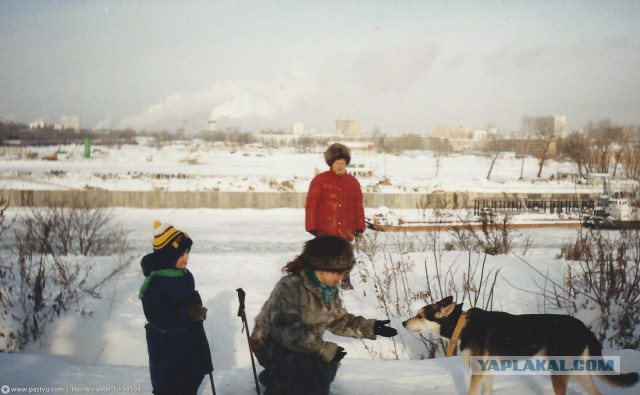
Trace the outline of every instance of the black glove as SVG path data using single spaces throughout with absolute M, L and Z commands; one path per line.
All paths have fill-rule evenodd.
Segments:
M 201 321 L 205 319 L 206 318 L 207 308 L 204 307 L 199 305 L 194 304 L 190 305 L 189 304 L 187 311 L 189 319 L 194 322 Z
M 362 237 L 364 230 L 359 229 L 357 230 L 356 231 L 354 236 L 357 238 L 358 238 Z
M 380 320 L 376 320 L 374 324 L 374 333 L 377 335 L 385 337 L 392 337 L 398 334 L 397 330 L 389 326 L 390 320 L 386 320 L 382 321 Z
M 313 235 L 313 236 L 317 236 L 318 233 L 317 230 L 313 229 L 314 230 L 310 230 L 307 232 Z
M 332 360 L 332 362 L 337 362 L 341 360 L 345 357 L 347 353 L 344 349 L 343 347 L 339 346 L 338 345 L 336 353 Z

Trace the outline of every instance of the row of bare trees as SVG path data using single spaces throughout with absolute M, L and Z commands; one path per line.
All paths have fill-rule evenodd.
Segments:
M 541 178 L 543 167 L 548 159 L 568 160 L 576 164 L 578 171 L 578 176 L 582 177 L 591 173 L 606 173 L 614 177 L 618 175 L 631 179 L 640 179 L 640 140 L 631 127 L 614 124 L 609 120 L 603 120 L 596 122 L 589 122 L 583 130 L 577 131 L 563 138 L 559 138 L 554 135 L 553 125 L 544 117 L 535 120 L 533 127 L 533 134 L 518 142 L 513 142 L 509 147 L 513 148 L 522 156 L 521 179 L 523 175 L 524 157 L 533 156 L 538 160 L 538 168 L 537 177 Z M 483 148 L 489 155 L 490 167 L 486 178 L 489 180 L 497 160 L 506 146 L 504 141 L 495 136 L 488 136 Z M 530 150 L 531 142 L 535 142 L 536 150 Z
M 557 154 L 562 158 L 570 160 L 576 164 L 580 176 L 591 173 L 608 173 L 615 177 L 621 171 L 624 177 L 634 179 L 640 179 L 640 142 L 632 138 L 631 128 L 613 124 L 609 119 L 597 122 L 590 122 L 584 131 L 572 133 L 567 137 L 558 141 Z

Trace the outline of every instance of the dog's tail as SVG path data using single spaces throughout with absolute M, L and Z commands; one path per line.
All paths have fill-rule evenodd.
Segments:
M 620 387 L 630 387 L 637 383 L 639 379 L 639 376 L 637 372 L 629 372 L 631 373 L 626 373 L 618 375 L 603 375 L 597 376 L 602 380 L 613 386 Z
M 598 376 L 600 379 L 613 386 L 620 387 L 628 387 L 632 386 L 638 382 L 639 378 L 639 374 L 636 372 L 627 373 L 616 375 L 602 375 Z M 589 356 L 594 357 L 602 357 L 602 348 L 600 343 L 592 332 L 588 344 L 588 350 Z

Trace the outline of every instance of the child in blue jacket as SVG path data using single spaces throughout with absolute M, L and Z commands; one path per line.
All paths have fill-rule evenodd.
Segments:
M 197 394 L 198 389 L 205 375 L 213 371 L 208 343 L 202 322 L 205 318 L 207 310 L 202 304 L 201 298 L 195 288 L 194 277 L 186 267 L 193 242 L 186 233 L 180 231 L 170 225 L 155 221 L 154 226 L 153 252 L 143 257 L 141 265 L 145 279 L 139 293 L 147 323 L 145 327 L 149 358 L 149 365 L 153 394 L 160 395 L 178 394 L 183 395 Z

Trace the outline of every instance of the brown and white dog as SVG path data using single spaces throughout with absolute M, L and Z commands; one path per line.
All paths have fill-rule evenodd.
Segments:
M 417 315 L 403 322 L 403 326 L 409 331 L 418 332 L 429 332 L 448 339 L 457 338 L 457 343 L 466 362 L 470 364 L 472 356 L 490 357 L 511 356 L 549 356 L 573 356 L 602 357 L 601 345 L 595 336 L 582 321 L 567 315 L 539 314 L 514 315 L 503 312 L 487 311 L 475 307 L 463 313 L 462 304 L 456 304 L 451 295 L 440 301 L 422 308 Z M 589 394 L 600 394 L 590 375 L 550 375 L 555 395 L 565 394 L 570 376 L 577 378 Z M 600 375 L 601 379 L 611 385 L 628 388 L 638 382 L 638 372 L 616 375 Z M 482 386 L 484 393 L 492 393 L 491 375 L 472 375 L 468 394 L 479 394 Z

